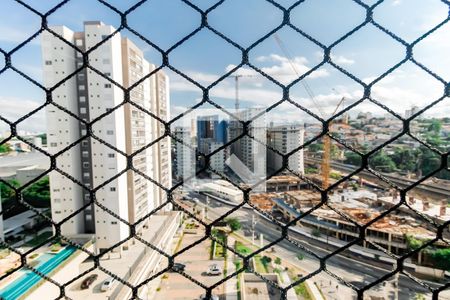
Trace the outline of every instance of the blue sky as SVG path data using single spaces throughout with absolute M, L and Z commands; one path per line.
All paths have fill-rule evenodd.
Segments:
M 405 57 L 405 48 L 373 26 L 369 24 L 332 49 L 332 59 L 339 65 L 368 83 Z M 241 62 L 241 52 L 208 30 L 204 29 L 170 54 L 170 63 L 178 69 L 203 84 L 208 85 Z M 227 0 L 209 15 L 208 21 L 210 25 L 243 47 L 248 47 L 282 22 L 282 12 L 264 0 Z M 129 25 L 163 49 L 167 49 L 200 25 L 201 15 L 180 0 L 149 0 L 129 16 Z M 283 83 L 288 83 L 297 77 L 296 73 L 302 74 L 322 61 L 323 54 L 320 48 L 290 28 L 285 27 L 276 32 L 291 55 L 291 63 L 271 36 L 250 51 L 250 62 Z M 291 22 L 296 26 L 325 45 L 329 45 L 363 21 L 365 17 L 364 9 L 350 0 L 307 0 L 291 11 Z M 373 96 L 400 114 L 413 105 L 421 107 L 443 95 L 444 85 L 410 63 L 406 63 L 373 87 Z M 409 43 L 447 18 L 449 7 L 438 0 L 387 0 L 374 11 L 374 19 Z M 330 66 L 326 64 L 306 79 L 314 94 L 315 102 L 311 100 L 301 84 L 294 85 L 290 91 L 292 100 L 327 118 L 340 99 L 345 96 L 344 107 L 361 98 L 362 92 L 361 86 Z M 13 72 L 8 71 L 0 75 L 0 114 L 13 121 L 45 101 L 44 93 Z M 0 47 L 7 52 L 40 28 L 40 18 L 14 1 L 4 0 L 0 16 Z M 76 31 L 82 31 L 83 20 L 100 20 L 117 28 L 121 22 L 119 16 L 96 0 L 72 0 L 48 18 L 49 25 L 64 25 Z M 414 48 L 415 58 L 448 82 L 450 78 L 450 21 Z M 281 99 L 281 89 L 246 66 L 236 72 L 251 76 L 241 78 L 240 85 L 241 105 L 245 107 L 270 105 Z M 171 71 L 167 70 L 171 83 L 172 116 L 176 115 L 197 102 L 202 95 L 199 89 Z M 14 65 L 38 81 L 42 82 L 40 46 L 38 37 L 13 55 L 12 60 Z M 226 109 L 234 106 L 234 81 L 230 78 L 224 80 L 211 90 L 211 97 Z M 284 104 L 271 113 L 273 118 L 301 122 L 305 117 L 303 113 L 290 104 Z M 162 62 L 158 52 L 126 30 L 120 33 L 129 37 L 144 50 L 148 60 L 157 65 Z M 19 126 L 19 129 L 45 131 L 45 114 L 41 113 Z M 57 0 L 23 0 L 43 13 L 57 4 Z M 427 114 L 439 116 L 450 115 L 450 101 L 448 99 Z M 355 108 L 354 112 L 363 111 L 384 112 L 373 104 L 365 102 Z M 123 11 L 138 1 L 113 0 L 108 2 Z M 205 9 L 217 2 L 209 0 L 191 0 L 193 4 Z M 290 0 L 277 0 L 280 5 L 287 7 L 296 1 Z M 0 121 L 0 133 L 7 128 Z M 363 1 L 370 4 L 376 1 Z

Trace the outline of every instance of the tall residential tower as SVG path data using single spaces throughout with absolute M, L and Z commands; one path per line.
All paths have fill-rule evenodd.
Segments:
M 170 159 L 169 152 L 170 142 L 167 138 L 153 147 L 143 148 L 161 133 L 161 126 L 157 126 L 155 120 L 144 111 L 150 111 L 164 120 L 168 120 L 168 77 L 159 72 L 137 85 L 131 90 L 129 100 L 136 105 L 123 104 L 126 95 L 114 82 L 126 88 L 131 86 L 155 67 L 144 59 L 143 52 L 127 39 L 122 39 L 118 33 L 108 38 L 116 29 L 100 22 L 84 22 L 84 32 L 74 32 L 63 26 L 53 26 L 52 30 L 78 49 L 76 50 L 48 32 L 42 34 L 42 48 L 44 67 L 44 83 L 48 88 L 55 85 L 79 68 L 83 67 L 83 53 L 106 39 L 104 43 L 89 54 L 89 63 L 92 68 L 83 68 L 56 88 L 52 94 L 53 102 L 74 114 L 86 122 L 92 122 L 91 129 L 92 137 L 85 137 L 88 133 L 88 127 L 54 105 L 47 106 L 47 123 L 49 152 L 57 153 L 65 149 L 57 158 L 57 166 L 62 172 L 53 171 L 50 175 L 52 218 L 57 222 L 66 218 L 78 210 L 84 208 L 81 212 L 70 217 L 62 226 L 62 234 L 68 236 L 88 233 L 95 234 L 97 250 L 110 247 L 129 236 L 128 226 L 117 218 L 133 223 L 146 216 L 148 212 L 165 201 L 164 194 L 149 181 L 137 172 L 144 174 L 166 186 L 171 186 Z M 138 172 L 130 171 L 120 174 L 127 168 L 127 158 L 121 153 L 134 154 L 133 166 Z M 81 141 L 68 149 L 71 144 L 83 137 Z M 89 188 L 99 189 L 91 195 Z M 96 73 L 109 77 L 113 82 Z

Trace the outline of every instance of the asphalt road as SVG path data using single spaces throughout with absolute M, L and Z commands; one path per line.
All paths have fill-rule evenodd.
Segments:
M 375 281 L 389 272 L 389 270 L 358 261 L 341 255 L 335 255 L 327 260 L 326 266 L 328 270 L 350 283 L 359 288 L 363 287 Z M 398 299 L 413 299 L 416 293 L 421 293 L 431 295 L 428 290 L 413 281 L 404 275 L 400 275 L 398 281 Z M 276 225 L 262 218 L 257 218 L 258 221 L 255 226 L 255 234 L 257 238 L 262 232 L 266 244 L 279 238 L 281 234 Z M 283 240 L 276 245 L 275 250 L 279 252 L 281 257 L 289 257 L 295 261 L 300 248 L 285 240 Z M 310 250 L 320 257 L 329 253 L 327 250 L 308 242 L 308 238 L 302 235 L 295 233 L 289 233 L 290 236 L 306 248 Z M 319 260 L 315 257 L 303 251 L 304 259 L 298 263 L 306 272 L 313 272 L 320 268 Z M 252 211 L 241 209 L 233 213 L 233 216 L 240 218 L 243 226 L 242 233 L 249 233 L 251 230 Z M 230 210 L 230 206 L 210 198 L 210 209 L 208 210 L 211 217 L 218 217 Z M 379 284 L 371 289 L 381 292 L 385 292 L 388 299 L 395 299 L 395 281 L 392 277 L 387 280 L 385 285 Z M 341 297 L 336 293 L 335 299 L 349 299 L 340 293 L 345 289 L 348 297 L 351 290 L 337 281 L 331 284 L 337 284 Z M 206 205 L 205 196 L 197 194 L 196 197 L 204 204 Z M 319 279 L 328 282 L 330 277 L 327 275 Z M 430 285 L 435 288 L 437 284 L 426 282 Z M 441 299 L 450 299 L 442 295 Z

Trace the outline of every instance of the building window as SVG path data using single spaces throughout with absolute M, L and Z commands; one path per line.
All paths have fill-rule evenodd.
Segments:
M 104 87 L 107 88 L 111 88 L 111 84 L 105 84 Z
M 86 97 L 84 96 L 80 96 L 79 99 L 79 101 L 83 103 L 86 102 Z
M 76 42 L 77 47 L 78 46 L 82 46 L 83 44 L 83 40 L 81 39 L 77 39 Z
M 84 178 L 90 178 L 90 173 L 88 172 L 84 172 L 83 175 Z
M 49 146 L 53 147 L 57 147 L 57 143 L 53 142 L 49 144 L 51 145 Z
M 108 156 L 108 158 L 114 158 L 115 156 L 115 154 L 111 153 L 109 153 Z
M 46 62 L 45 60 L 45 65 L 52 65 L 52 61 L 51 60 L 47 60 Z
M 87 112 L 85 107 L 80 107 L 80 113 L 82 114 L 86 114 L 86 112 Z
M 112 225 L 116 225 L 117 223 L 117 221 L 112 221 L 111 223 Z
M 107 135 L 113 135 L 114 133 L 114 131 L 112 130 L 107 130 L 106 134 L 107 132 Z
M 83 85 L 79 85 L 78 89 L 81 91 L 84 91 L 85 90 L 85 86 Z
M 82 157 L 87 158 L 89 156 L 89 152 L 87 151 L 82 151 Z
M 110 62 L 110 60 L 108 59 L 104 59 L 102 60 L 103 64 L 109 64 Z
M 110 190 L 111 192 L 115 192 L 116 190 L 116 188 L 115 187 L 111 187 Z
M 89 162 L 83 162 L 83 168 L 89 168 Z

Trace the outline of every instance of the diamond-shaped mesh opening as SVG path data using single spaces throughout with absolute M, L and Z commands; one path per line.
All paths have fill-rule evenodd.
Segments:
M 431 1 L 425 6 L 419 1 L 342 1 L 339 5 L 322 1 L 189 1 L 49 1 L 16 1 L 2 4 L 0 94 L 0 176 L 2 232 L 0 243 L 0 296 L 6 299 L 107 298 L 114 299 L 220 299 L 230 298 L 309 299 L 313 294 L 332 299 L 343 298 L 446 299 L 448 292 L 448 255 L 450 236 L 448 232 L 449 157 L 448 80 L 448 1 Z

